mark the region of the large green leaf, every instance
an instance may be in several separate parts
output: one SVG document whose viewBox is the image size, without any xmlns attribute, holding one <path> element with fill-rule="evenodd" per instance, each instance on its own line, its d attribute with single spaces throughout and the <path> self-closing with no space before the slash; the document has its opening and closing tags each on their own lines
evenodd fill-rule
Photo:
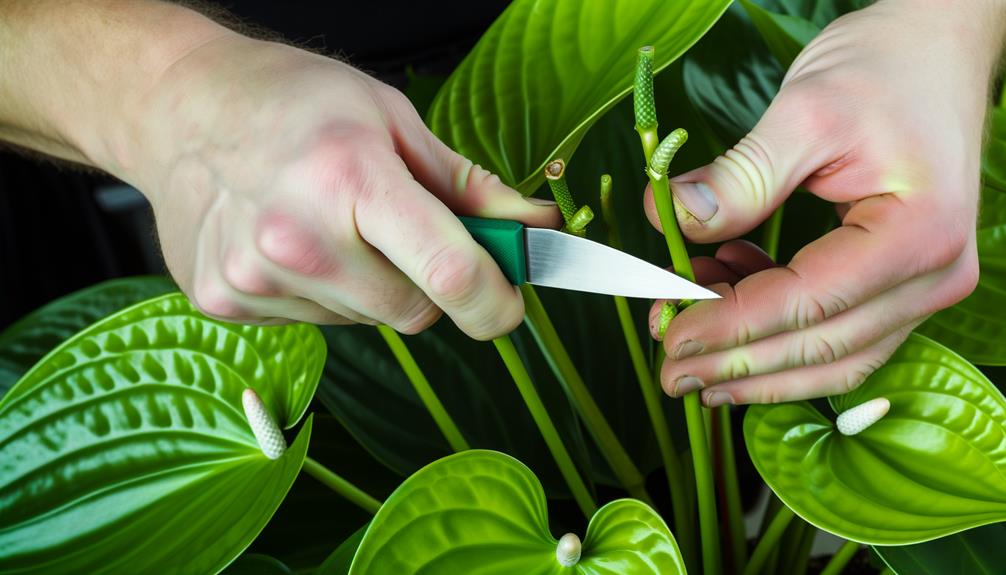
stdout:
<svg viewBox="0 0 1006 575">
<path fill-rule="evenodd" d="M 500 16 L 441 89 L 427 117 L 432 130 L 451 147 L 499 175 L 505 183 L 516 186 L 522 193 L 531 194 L 543 180 L 542 169 L 555 156 L 568 159 L 591 124 L 631 90 L 636 52 L 641 45 L 653 45 L 656 50 L 655 70 L 660 70 L 678 57 L 706 32 L 728 6 L 730 0 L 648 0 L 583 2 L 579 0 L 517 0 Z"/>
<path fill-rule="evenodd" d="M 242 552 L 271 517 L 300 470 L 310 437 L 310 417 L 291 447 L 275 461 L 265 458 L 242 410 L 242 394 L 247 387 L 255 390 L 281 426 L 289 428 L 301 417 L 313 393 L 324 359 L 324 342 L 313 326 L 254 327 L 227 324 L 201 316 L 181 294 L 170 294 L 135 305 L 89 327 L 55 349 L 30 370 L 0 402 L 0 571 L 7 573 L 216 573 Z"/>
<path fill-rule="evenodd" d="M 532 472 L 518 461 L 499 452 L 472 450 L 444 458 L 417 472 L 392 494 L 372 521 L 353 560 L 350 575 L 479 573 L 483 575 L 520 573 L 524 575 L 574 573 L 586 575 L 615 574 L 624 575 L 685 573 L 675 540 L 659 515 L 638 500 L 615 500 L 599 510 L 591 520 L 578 562 L 573 567 L 563 567 L 556 558 L 557 540 L 550 535 L 544 491 Z"/>
<path fill-rule="evenodd" d="M 980 267 L 979 285 L 970 296 L 961 302 L 934 315 L 917 330 L 950 347 L 972 362 L 987 365 L 1006 365 L 1006 299 L 1006 110 L 996 108 L 992 112 L 991 123 L 983 161 L 983 185 L 981 197 L 981 208 L 977 239 Z"/>
<path fill-rule="evenodd" d="M 1006 549 L 1006 524 L 996 524 L 977 528 L 929 542 L 906 546 L 894 546 L 876 547 L 875 550 L 892 570 L 899 575 L 943 575 L 952 574 L 991 575 L 1002 574 L 1004 567 L 1004 549 Z"/>
<path fill-rule="evenodd" d="M 167 293 L 177 289 L 169 278 L 161 276 L 139 276 L 106 281 L 70 294 L 52 302 L 27 315 L 0 333 L 0 395 L 44 355 L 71 336 L 92 323 L 114 312 L 148 298 Z"/>
<path fill-rule="evenodd" d="M 766 10 L 749 0 L 739 0 L 743 6 L 771 52 L 783 68 L 788 68 L 807 44 L 820 32 L 820 28 L 810 21 L 799 17 L 786 14 L 779 14 Z"/>
<path fill-rule="evenodd" d="M 449 454 L 451 450 L 401 368 L 376 330 L 369 326 L 342 326 L 323 329 L 330 350 L 318 397 L 361 444 L 377 458 L 402 476 L 407 476 L 434 460 Z M 551 493 L 565 493 L 565 484 L 528 411 L 493 346 L 489 343 L 472 341 L 448 322 L 441 323 L 418 335 L 404 337 L 405 342 L 448 412 L 472 446 L 500 450 L 522 458 L 544 479 Z M 565 442 L 580 467 L 585 470 L 589 467 L 587 452 L 575 414 L 543 361 L 522 328 L 513 337 Z"/>
<path fill-rule="evenodd" d="M 806 402 L 752 406 L 746 415 L 744 430 L 748 450 L 760 474 L 781 500 L 811 524 L 851 540 L 880 545 L 901 545 L 929 540 L 981 525 L 1006 520 L 1006 398 L 971 364 L 941 345 L 914 333 L 889 361 L 856 390 L 830 399 L 835 411 L 842 412 L 875 398 L 884 397 L 890 401 L 890 413 L 857 435 L 846 436 L 838 432 L 831 421 Z"/>
</svg>

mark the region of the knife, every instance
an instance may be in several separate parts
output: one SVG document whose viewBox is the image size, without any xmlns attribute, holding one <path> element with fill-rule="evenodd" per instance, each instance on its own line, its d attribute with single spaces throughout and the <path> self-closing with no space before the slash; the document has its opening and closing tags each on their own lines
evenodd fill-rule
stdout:
<svg viewBox="0 0 1006 575">
<path fill-rule="evenodd" d="M 518 286 L 525 283 L 571 290 L 649 299 L 718 299 L 719 295 L 652 264 L 606 245 L 552 229 L 526 227 L 518 221 L 464 217 L 459 218 L 474 240 L 488 251 L 511 283 Z"/>
</svg>

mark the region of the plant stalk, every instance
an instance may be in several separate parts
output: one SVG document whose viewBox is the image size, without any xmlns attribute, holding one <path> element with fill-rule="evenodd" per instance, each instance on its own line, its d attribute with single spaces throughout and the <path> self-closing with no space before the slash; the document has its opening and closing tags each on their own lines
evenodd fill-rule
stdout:
<svg viewBox="0 0 1006 575">
<path fill-rule="evenodd" d="M 539 297 L 531 284 L 523 284 L 520 288 L 525 304 L 526 322 L 547 360 L 605 459 L 623 486 L 632 496 L 652 506 L 653 502 L 645 488 L 645 480 L 612 429 L 583 381 L 553 325 Z"/>
<path fill-rule="evenodd" d="M 424 405 L 453 450 L 458 452 L 467 450 L 471 448 L 446 410 L 399 334 L 386 325 L 380 325 L 376 327 L 409 379 Z"/>
<path fill-rule="evenodd" d="M 776 549 L 780 538 L 795 515 L 793 511 L 787 506 L 783 505 L 776 514 L 756 546 L 742 575 L 758 575 L 772 551 Z"/>
<path fill-rule="evenodd" d="M 859 542 L 846 541 L 832 557 L 826 566 L 820 573 L 820 575 L 839 575 L 849 562 L 859 550 L 860 546 Z"/>
<path fill-rule="evenodd" d="M 729 527 L 731 540 L 731 550 L 737 572 L 742 572 L 747 561 L 747 545 L 741 498 L 740 494 L 733 441 L 730 406 L 724 405 L 715 409 L 714 418 L 718 443 L 719 468 L 721 477 L 720 485 L 722 489 L 726 506 L 727 523 Z"/>
<path fill-rule="evenodd" d="M 807 567 L 810 557 L 810 553 L 817 534 L 817 528 L 805 522 L 804 532 L 801 539 L 798 543 L 798 550 L 790 572 L 800 575 L 806 572 Z"/>
<path fill-rule="evenodd" d="M 592 517 L 596 510 L 596 506 L 588 490 L 546 409 L 512 342 L 507 335 L 492 340 L 496 347 L 515 383 L 549 449 L 581 510 L 588 519 Z"/>
<path fill-rule="evenodd" d="M 769 220 L 766 222 L 763 234 L 762 247 L 773 261 L 777 261 L 780 238 L 785 204 L 780 204 L 778 208 L 773 212 Z"/>
<path fill-rule="evenodd" d="M 376 514 L 381 507 L 382 503 L 315 460 L 306 456 L 302 467 L 304 471 L 348 500 L 371 514 Z"/>
</svg>

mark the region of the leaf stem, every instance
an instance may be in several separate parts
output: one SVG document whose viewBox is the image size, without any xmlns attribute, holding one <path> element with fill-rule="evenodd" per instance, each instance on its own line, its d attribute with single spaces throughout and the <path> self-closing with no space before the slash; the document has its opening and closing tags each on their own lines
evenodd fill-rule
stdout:
<svg viewBox="0 0 1006 575">
<path fill-rule="evenodd" d="M 695 276 L 684 244 L 684 240 L 677 223 L 673 201 L 666 175 L 657 172 L 648 167 L 647 172 L 651 185 L 660 223 L 672 261 L 674 272 L 685 279 L 694 282 Z"/>
<path fill-rule="evenodd" d="M 700 400 L 698 393 L 688 393 L 683 398 L 689 440 L 693 459 L 697 493 L 703 562 L 703 570 L 707 575 L 720 573 L 720 543 L 716 507 L 716 496 Z"/>
<path fill-rule="evenodd" d="M 763 234 L 762 247 L 772 260 L 776 262 L 778 255 L 778 251 L 785 204 L 780 204 L 772 214 L 766 223 Z"/>
<path fill-rule="evenodd" d="M 839 575 L 845 567 L 858 551 L 860 547 L 860 543 L 851 541 L 846 541 L 832 557 L 828 563 L 820 573 L 820 575 Z"/>
<path fill-rule="evenodd" d="M 742 571 L 747 561 L 747 544 L 734 450 L 730 406 L 724 405 L 715 409 L 714 418 L 716 426 L 715 435 L 718 440 L 718 449 L 720 477 L 720 485 L 723 491 L 726 507 L 727 522 L 730 531 L 731 549 L 736 570 Z"/>
<path fill-rule="evenodd" d="M 743 571 L 743 575 L 758 575 L 772 551 L 776 549 L 778 541 L 795 515 L 793 511 L 787 506 L 783 505 L 773 518 L 755 548 L 747 565 Z"/>
<path fill-rule="evenodd" d="M 814 526 L 804 522 L 804 531 L 801 538 L 797 543 L 797 552 L 790 572 L 795 573 L 805 573 L 810 557 L 810 553 L 818 530 Z"/>
<path fill-rule="evenodd" d="M 526 322 L 550 366 L 604 457 L 621 484 L 632 496 L 652 506 L 653 502 L 646 490 L 644 478 L 629 456 L 587 388 L 563 344 L 539 297 L 531 284 L 523 284 L 520 288 L 525 304 Z"/>
<path fill-rule="evenodd" d="M 597 508 L 588 490 L 546 409 L 512 342 L 507 335 L 492 340 L 502 358 L 549 449 L 581 510 L 588 519 L 593 516 Z"/>
<path fill-rule="evenodd" d="M 382 503 L 345 479 L 310 457 L 305 457 L 303 467 L 304 471 L 348 500 L 371 514 L 376 514 L 381 507 Z"/>
<path fill-rule="evenodd" d="M 399 334 L 386 325 L 380 325 L 376 327 L 406 374 L 427 410 L 434 420 L 439 429 L 455 452 L 466 451 L 471 448 L 446 410 Z"/>
</svg>

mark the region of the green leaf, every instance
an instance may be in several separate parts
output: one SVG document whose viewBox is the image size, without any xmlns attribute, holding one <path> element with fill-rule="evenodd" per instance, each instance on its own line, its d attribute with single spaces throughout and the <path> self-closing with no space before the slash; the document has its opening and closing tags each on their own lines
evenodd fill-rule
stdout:
<svg viewBox="0 0 1006 575">
<path fill-rule="evenodd" d="M 571 568 L 561 566 L 556 557 L 557 541 L 549 532 L 546 502 L 541 485 L 531 471 L 517 460 L 498 452 L 473 450 L 446 457 L 417 472 L 392 494 L 372 521 L 357 552 L 350 570 L 350 575 L 435 573 L 528 574 L 576 573 L 585 575 L 618 574 L 624 575 L 685 573 L 675 540 L 659 515 L 638 500 L 616 500 L 602 507 L 590 521 L 578 564 Z"/>
<path fill-rule="evenodd" d="M 590 125 L 631 90 L 637 48 L 646 44 L 655 46 L 654 70 L 660 70 L 677 58 L 707 31 L 729 5 L 729 0 L 651 0 L 584 2 L 576 0 L 517 0 L 500 16 L 443 86 L 427 116 L 431 129 L 452 148 L 500 176 L 504 182 L 529 195 L 542 183 L 545 163 L 558 156 L 568 160 Z"/>
<path fill-rule="evenodd" d="M 264 457 L 242 408 L 242 392 L 251 387 L 282 426 L 289 428 L 301 417 L 314 391 L 324 357 L 323 339 L 313 326 L 252 327 L 227 324 L 201 316 L 181 294 L 170 294 L 132 306 L 95 324 L 63 343 L 34 366 L 0 402 L 0 571 L 7 573 L 144 573 L 216 573 L 239 555 L 270 519 L 300 470 L 312 430 L 309 417 L 292 445 L 275 461 Z"/>
<path fill-rule="evenodd" d="M 1006 524 L 996 524 L 977 528 L 932 541 L 913 545 L 876 547 L 874 549 L 891 569 L 899 575 L 944 575 L 953 573 L 962 574 L 991 574 L 1001 573 L 1003 568 L 1003 551 L 1006 546 Z"/>
<path fill-rule="evenodd" d="M 1003 312 L 1006 307 L 1006 110 L 994 109 L 991 113 L 990 130 L 983 161 L 983 182 L 980 217 L 977 234 L 980 274 L 978 286 L 969 297 L 957 304 L 932 316 L 918 331 L 950 347 L 974 363 L 985 365 L 1006 365 L 1006 316 Z"/>
<path fill-rule="evenodd" d="M 148 298 L 167 293 L 177 289 L 169 278 L 161 276 L 138 276 L 107 281 L 64 296 L 32 312 L 10 326 L 0 334 L 0 395 L 16 382 L 18 378 L 47 353 L 74 334 L 94 322 L 114 312 Z"/>
<path fill-rule="evenodd" d="M 820 32 L 820 28 L 813 23 L 800 17 L 783 14 L 778 14 L 764 9 L 749 0 L 741 0 L 741 4 L 745 9 L 773 55 L 783 68 L 788 68 L 806 45 Z"/>
<path fill-rule="evenodd" d="M 318 394 L 319 398 L 359 442 L 380 461 L 402 476 L 408 476 L 432 461 L 451 453 L 450 448 L 376 329 L 369 326 L 341 326 L 322 329 L 329 347 L 329 356 Z M 440 399 L 468 442 L 474 446 L 504 451 L 524 459 L 545 481 L 550 493 L 566 493 L 566 486 L 529 413 L 492 344 L 470 340 L 448 322 L 442 322 L 418 335 L 402 337 Z M 589 467 L 586 448 L 575 413 L 540 356 L 523 327 L 514 333 L 515 342 L 525 359 L 547 407 L 574 459 L 583 470 Z"/>
<path fill-rule="evenodd" d="M 222 572 L 222 575 L 293 575 L 293 573 L 287 566 L 277 559 L 264 554 L 244 554 L 237 559 Z"/>
<path fill-rule="evenodd" d="M 857 435 L 847 436 L 840 434 L 832 423 L 807 402 L 752 406 L 745 417 L 744 436 L 755 467 L 780 499 L 808 522 L 847 539 L 871 544 L 898 545 L 927 541 L 981 525 L 1006 520 L 1006 399 L 974 366 L 945 347 L 914 333 L 879 370 L 853 392 L 829 399 L 836 412 L 842 412 L 874 398 L 885 397 L 890 401 L 890 413 Z"/>
</svg>

